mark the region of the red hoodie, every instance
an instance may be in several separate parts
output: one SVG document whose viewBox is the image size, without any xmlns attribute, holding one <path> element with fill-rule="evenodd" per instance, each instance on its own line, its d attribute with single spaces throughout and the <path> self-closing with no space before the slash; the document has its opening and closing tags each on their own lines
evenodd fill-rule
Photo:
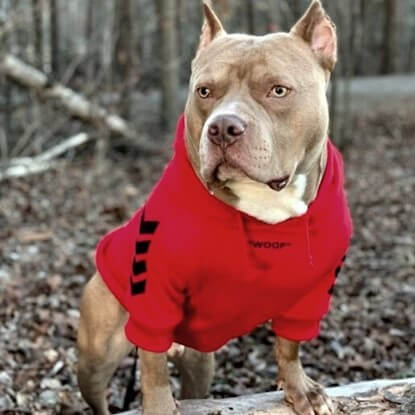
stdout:
<svg viewBox="0 0 415 415">
<path fill-rule="evenodd" d="M 231 339 L 250 332 L 258 325 L 270 320 L 277 335 L 293 340 L 308 340 L 319 334 L 319 322 L 329 309 L 331 291 L 348 247 L 352 229 L 352 224 L 343 187 L 343 165 L 341 156 L 332 143 L 328 142 L 327 166 L 317 197 L 303 216 L 274 225 L 265 224 L 225 204 L 210 194 L 196 176 L 187 156 L 184 140 L 185 119 L 181 117 L 176 133 L 175 154 L 143 207 L 136 212 L 129 222 L 106 235 L 99 243 L 96 256 L 97 268 L 108 287 L 129 313 L 129 318 L 125 328 L 127 338 L 138 347 L 155 352 L 165 352 L 174 341 L 204 352 L 216 350 Z"/>
</svg>

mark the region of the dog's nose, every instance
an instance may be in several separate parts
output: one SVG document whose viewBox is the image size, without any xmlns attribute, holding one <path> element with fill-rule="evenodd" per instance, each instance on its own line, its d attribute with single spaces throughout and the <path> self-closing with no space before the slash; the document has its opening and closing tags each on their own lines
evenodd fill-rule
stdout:
<svg viewBox="0 0 415 415">
<path fill-rule="evenodd" d="M 246 128 L 246 124 L 243 120 L 238 117 L 234 115 L 219 115 L 212 120 L 208 128 L 208 136 L 209 140 L 215 144 L 223 147 L 227 147 L 233 144 L 245 134 Z"/>
</svg>

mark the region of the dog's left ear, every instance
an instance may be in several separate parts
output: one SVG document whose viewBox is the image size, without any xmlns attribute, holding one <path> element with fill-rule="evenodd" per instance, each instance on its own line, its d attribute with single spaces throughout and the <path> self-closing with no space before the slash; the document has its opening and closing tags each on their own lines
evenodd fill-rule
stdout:
<svg viewBox="0 0 415 415">
<path fill-rule="evenodd" d="M 226 33 L 220 20 L 206 0 L 203 4 L 204 14 L 204 21 L 200 38 L 200 42 L 196 56 L 216 38 L 220 36 L 225 35 Z"/>
<path fill-rule="evenodd" d="M 336 27 L 324 9 L 320 1 L 321 0 L 313 0 L 310 6 L 303 16 L 294 26 L 289 33 L 300 37 L 308 43 L 322 66 L 325 70 L 331 72 L 334 68 L 337 61 L 337 40 Z"/>
</svg>

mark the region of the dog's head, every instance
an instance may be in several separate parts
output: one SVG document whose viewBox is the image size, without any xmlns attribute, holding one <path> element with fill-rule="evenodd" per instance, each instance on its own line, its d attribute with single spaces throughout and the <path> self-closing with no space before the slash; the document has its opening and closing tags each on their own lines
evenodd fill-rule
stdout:
<svg viewBox="0 0 415 415">
<path fill-rule="evenodd" d="M 192 73 L 186 111 L 186 143 L 190 158 L 197 173 L 208 186 L 213 188 L 233 176 L 244 175 L 256 182 L 266 184 L 274 190 L 280 191 L 290 184 L 296 174 L 306 172 L 316 160 L 326 140 L 328 127 L 328 109 L 326 95 L 328 81 L 337 59 L 336 29 L 318 0 L 313 0 L 308 10 L 289 32 L 255 36 L 236 34 L 227 34 L 218 18 L 209 6 L 204 5 L 205 19 L 198 51 L 192 65 Z"/>
</svg>

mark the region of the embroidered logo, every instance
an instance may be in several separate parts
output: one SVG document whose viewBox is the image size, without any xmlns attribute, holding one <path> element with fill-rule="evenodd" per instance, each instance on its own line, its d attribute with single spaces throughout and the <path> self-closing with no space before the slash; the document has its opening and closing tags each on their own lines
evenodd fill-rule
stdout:
<svg viewBox="0 0 415 415">
<path fill-rule="evenodd" d="M 135 295 L 144 294 L 146 287 L 146 279 L 142 277 L 147 273 L 147 264 L 144 256 L 148 253 L 151 243 L 150 237 L 154 234 L 159 224 L 157 221 L 146 221 L 144 217 L 145 213 L 144 209 L 140 221 L 139 232 L 139 236 L 143 236 L 150 239 L 137 240 L 135 246 L 135 252 L 132 265 L 132 273 L 130 277 L 130 283 L 131 295 Z"/>
<path fill-rule="evenodd" d="M 286 247 L 291 246 L 291 243 L 286 242 L 272 241 L 256 241 L 250 240 L 249 243 L 252 247 L 256 248 L 269 249 L 281 249 Z"/>
</svg>

